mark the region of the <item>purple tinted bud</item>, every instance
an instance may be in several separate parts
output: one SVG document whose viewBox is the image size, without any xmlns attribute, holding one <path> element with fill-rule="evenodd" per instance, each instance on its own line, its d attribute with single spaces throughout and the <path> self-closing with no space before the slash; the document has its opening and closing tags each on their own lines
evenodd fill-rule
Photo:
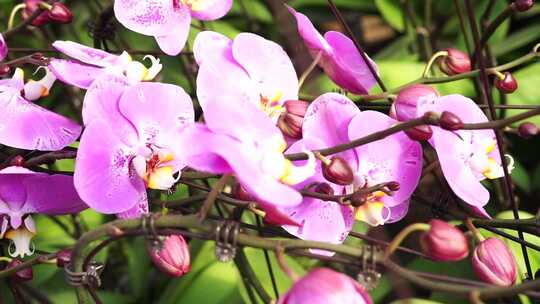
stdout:
<svg viewBox="0 0 540 304">
<path fill-rule="evenodd" d="M 410 129 L 406 130 L 405 131 L 409 138 L 416 141 L 424 141 L 429 140 L 432 136 L 433 132 L 431 127 L 428 125 L 421 125 Z"/>
<path fill-rule="evenodd" d="M 527 139 L 536 135 L 540 132 L 536 124 L 529 122 L 524 122 L 519 125 L 518 130 L 518 134 L 523 138 Z"/>
<path fill-rule="evenodd" d="M 448 111 L 444 111 L 441 115 L 439 123 L 440 123 L 441 128 L 452 131 L 461 129 L 463 127 L 463 123 L 459 117 L 453 113 Z"/>
<path fill-rule="evenodd" d="M 352 170 L 347 161 L 340 157 L 334 155 L 327 163 L 323 162 L 322 165 L 322 172 L 324 177 L 329 181 L 335 184 L 342 185 L 348 185 L 352 183 L 354 179 L 354 174 Z"/>
<path fill-rule="evenodd" d="M 418 117 L 423 113 L 419 113 L 419 109 L 424 105 L 433 104 L 436 99 L 440 97 L 439 92 L 430 86 L 422 84 L 415 84 L 401 90 L 397 96 L 394 104 L 395 118 L 400 121 L 407 121 Z"/>
<path fill-rule="evenodd" d="M 468 255 L 468 245 L 467 240 L 463 232 L 451 225 L 443 221 L 434 219 L 430 221 L 430 230 L 422 235 L 420 241 L 423 252 L 432 259 L 438 261 L 460 261 Z"/>
<path fill-rule="evenodd" d="M 0 76 L 5 76 L 9 74 L 10 74 L 11 69 L 9 65 L 5 64 L 0 64 Z"/>
<path fill-rule="evenodd" d="M 371 304 L 373 303 L 369 295 L 359 283 L 344 274 L 335 271 L 327 268 L 319 268 L 312 271 L 294 284 L 288 292 L 278 299 L 277 304 L 321 303 L 358 304 Z"/>
<path fill-rule="evenodd" d="M 302 138 L 302 127 L 305 113 L 309 104 L 308 102 L 297 100 L 289 100 L 284 103 L 285 112 L 280 115 L 278 122 L 278 126 L 285 135 L 294 139 L 298 139 Z"/>
<path fill-rule="evenodd" d="M 325 182 L 320 182 L 322 183 L 318 183 L 314 190 L 315 192 L 328 195 L 334 195 L 334 190 L 329 184 Z"/>
<path fill-rule="evenodd" d="M 70 249 L 63 249 L 56 254 L 56 261 L 57 267 L 62 268 L 66 267 L 70 262 L 72 253 L 72 250 Z"/>
<path fill-rule="evenodd" d="M 7 55 L 8 51 L 7 45 L 2 34 L 0 32 L 0 61 L 4 60 Z"/>
<path fill-rule="evenodd" d="M 22 16 L 24 20 L 25 20 L 31 17 L 36 11 L 41 9 L 40 7 L 40 3 L 44 1 L 41 0 L 25 0 L 24 3 L 26 5 L 24 11 L 23 9 Z M 49 17 L 48 12 L 44 11 L 36 18 L 31 22 L 31 25 L 38 27 L 40 27 L 50 22 L 51 21 Z"/>
<path fill-rule="evenodd" d="M 10 278 L 11 279 L 18 282 L 24 282 L 29 281 L 33 279 L 33 274 L 32 267 L 27 267 L 18 271 L 14 274 L 11 275 Z M 15 267 L 23 263 L 23 261 L 19 259 L 14 259 L 7 265 L 7 269 Z"/>
<path fill-rule="evenodd" d="M 17 155 L 10 160 L 10 165 L 13 166 L 21 167 L 24 166 L 25 160 L 21 155 Z"/>
<path fill-rule="evenodd" d="M 518 86 L 517 80 L 516 80 L 510 72 L 505 72 L 502 78 L 498 77 L 495 78 L 495 87 L 505 94 L 509 94 L 512 93 L 517 90 Z"/>
<path fill-rule="evenodd" d="M 493 237 L 491 237 L 481 242 L 475 249 L 472 258 L 472 263 L 473 269 L 478 278 L 484 282 L 500 286 L 509 286 L 515 283 L 517 276 L 517 267 L 515 259 L 511 252 L 503 241 Z"/>
<path fill-rule="evenodd" d="M 353 193 L 350 199 L 351 205 L 354 207 L 358 207 L 366 203 L 368 196 L 368 194 L 360 191 L 357 191 Z"/>
<path fill-rule="evenodd" d="M 397 182 L 393 181 L 388 183 L 387 182 L 386 186 L 390 191 L 394 191 L 395 192 L 400 190 L 400 184 Z"/>
<path fill-rule="evenodd" d="M 62 23 L 64 24 L 71 23 L 73 18 L 72 12 L 62 3 L 58 2 L 54 2 L 50 10 L 48 10 L 48 15 L 50 19 L 58 23 Z"/>
<path fill-rule="evenodd" d="M 161 242 L 155 241 L 150 242 L 147 248 L 148 253 L 155 266 L 163 272 L 171 276 L 179 277 L 190 271 L 190 255 L 187 243 L 181 235 L 171 235 L 166 237 L 160 237 Z"/>
<path fill-rule="evenodd" d="M 521 12 L 523 12 L 528 10 L 534 5 L 534 1 L 532 0 L 515 0 L 513 3 L 514 8 L 518 11 Z"/>
<path fill-rule="evenodd" d="M 469 56 L 465 53 L 459 50 L 451 48 L 445 49 L 448 54 L 441 63 L 440 67 L 443 72 L 448 75 L 455 75 L 465 73 L 471 71 L 471 62 Z"/>
</svg>

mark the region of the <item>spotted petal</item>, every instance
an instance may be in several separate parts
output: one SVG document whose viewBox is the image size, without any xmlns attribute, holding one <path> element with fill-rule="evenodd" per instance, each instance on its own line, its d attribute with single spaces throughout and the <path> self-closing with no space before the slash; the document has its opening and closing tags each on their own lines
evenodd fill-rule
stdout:
<svg viewBox="0 0 540 304">
<path fill-rule="evenodd" d="M 140 34 L 152 36 L 163 34 L 167 34 L 175 30 L 176 20 L 182 17 L 182 11 L 187 9 L 180 5 L 176 8 L 173 0 L 154 0 L 150 1 L 130 0 L 114 0 L 114 9 L 115 15 L 118 21 L 127 28 Z"/>
<path fill-rule="evenodd" d="M 118 56 L 109 53 L 102 50 L 89 47 L 75 42 L 69 41 L 62 41 L 58 40 L 53 43 L 52 46 L 59 51 L 72 58 L 88 64 L 93 65 L 100 67 L 104 67 L 108 66 L 112 63 L 117 60 Z"/>
<path fill-rule="evenodd" d="M 103 68 L 96 67 L 82 64 L 70 60 L 56 59 L 52 59 L 48 67 L 55 76 L 61 81 L 68 84 L 84 89 L 88 89 L 91 85 L 95 79 L 99 78 L 102 74 L 106 72 Z"/>
</svg>

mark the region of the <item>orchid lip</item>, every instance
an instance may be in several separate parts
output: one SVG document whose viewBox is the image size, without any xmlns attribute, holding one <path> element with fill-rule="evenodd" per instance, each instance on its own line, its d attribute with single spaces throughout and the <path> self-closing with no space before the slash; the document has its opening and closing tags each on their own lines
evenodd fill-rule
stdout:
<svg viewBox="0 0 540 304">
<path fill-rule="evenodd" d="M 143 179 L 148 189 L 167 190 L 173 187 L 175 183 L 179 180 L 180 176 L 174 178 L 174 167 L 168 164 L 168 163 L 174 160 L 174 155 L 170 152 L 163 149 L 155 150 L 149 145 L 140 153 L 132 159 L 132 166 L 137 175 Z"/>
</svg>

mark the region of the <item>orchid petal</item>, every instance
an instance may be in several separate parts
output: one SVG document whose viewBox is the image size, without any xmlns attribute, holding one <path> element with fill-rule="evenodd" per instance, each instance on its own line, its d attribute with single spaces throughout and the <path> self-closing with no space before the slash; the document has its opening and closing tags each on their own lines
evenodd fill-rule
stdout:
<svg viewBox="0 0 540 304">
<path fill-rule="evenodd" d="M 3 113 L 2 121 L 0 121 L 0 143 L 21 149 L 47 151 L 59 150 L 74 142 L 78 137 L 81 131 L 81 127 L 71 120 L 32 103 L 12 92 L 7 91 L 0 94 L 0 107 Z"/>
<path fill-rule="evenodd" d="M 215 20 L 220 18 L 227 14 L 232 6 L 232 0 L 191 0 L 189 5 L 191 12 L 191 16 L 197 19 L 205 21 Z"/>
<path fill-rule="evenodd" d="M 179 16 L 177 15 L 170 26 L 175 30 L 170 31 L 166 33 L 159 33 L 154 36 L 161 50 L 168 55 L 172 56 L 176 56 L 181 52 L 185 45 L 188 38 L 190 27 L 191 22 L 191 18 L 187 9 L 183 9 L 178 12 Z"/>
<path fill-rule="evenodd" d="M 56 174 L 58 175 L 35 175 L 23 181 L 26 190 L 27 196 L 25 207 L 26 213 L 40 213 L 54 215 L 77 213 L 87 208 L 86 204 L 80 198 L 75 189 L 72 176 Z"/>
<path fill-rule="evenodd" d="M 114 12 L 117 19 L 121 24 L 130 30 L 144 35 L 153 36 L 161 34 L 167 34 L 176 30 L 175 26 L 178 19 L 183 18 L 183 12 L 189 10 L 182 5 L 175 7 L 174 1 L 168 0 L 138 1 L 140 0 L 114 0 Z"/>
<path fill-rule="evenodd" d="M 118 56 L 109 53 L 102 50 L 97 49 L 86 46 L 75 42 L 69 41 L 62 41 L 58 40 L 53 43 L 52 46 L 59 51 L 72 58 L 88 64 L 93 65 L 100 67 L 106 67 L 116 60 Z"/>
<path fill-rule="evenodd" d="M 0 61 L 3 61 L 7 55 L 8 51 L 8 48 L 4 38 L 2 34 L 0 32 Z"/>
<path fill-rule="evenodd" d="M 211 31 L 203 31 L 196 35 L 193 45 L 193 52 L 195 60 L 198 65 L 202 65 L 203 61 L 210 60 L 214 62 L 217 60 L 221 60 L 227 53 L 231 54 L 230 51 L 232 47 L 232 40 L 220 33 L 215 32 Z"/>
<path fill-rule="evenodd" d="M 104 120 L 94 119 L 87 126 L 81 138 L 80 144 L 77 155 L 74 179 L 75 186 L 81 198 L 92 208 L 102 213 L 121 213 L 146 200 L 146 190 L 143 180 L 132 171 L 131 164 L 131 159 L 135 153 L 130 146 L 125 144 L 112 128 L 113 126 Z"/>
<path fill-rule="evenodd" d="M 59 59 L 52 59 L 48 67 L 55 75 L 59 80 L 65 83 L 84 89 L 88 89 L 92 83 L 95 79 L 100 77 L 105 71 L 104 69 L 97 67 L 90 66 L 78 63 L 74 61 Z"/>
<path fill-rule="evenodd" d="M 400 189 L 395 192 L 393 196 L 385 196 L 383 199 L 385 206 L 390 207 L 398 205 L 410 197 L 418 184 L 421 175 L 422 167 L 422 146 L 417 142 L 410 140 L 405 133 L 399 132 L 383 139 L 366 144 L 355 148 L 358 155 L 359 161 L 358 171 L 365 175 L 370 184 L 375 184 L 384 182 L 397 181 L 400 185 Z M 398 122 L 382 113 L 371 111 L 364 111 L 354 117 L 349 126 L 349 136 L 351 140 L 366 136 L 375 132 L 386 129 Z"/>
</svg>

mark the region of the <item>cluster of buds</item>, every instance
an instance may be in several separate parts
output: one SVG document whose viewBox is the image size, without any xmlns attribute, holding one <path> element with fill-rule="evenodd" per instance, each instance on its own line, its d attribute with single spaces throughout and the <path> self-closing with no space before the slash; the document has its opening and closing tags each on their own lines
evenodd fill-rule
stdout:
<svg viewBox="0 0 540 304">
<path fill-rule="evenodd" d="M 38 27 L 42 26 L 49 23 L 59 23 L 64 24 L 71 23 L 73 18 L 72 12 L 63 3 L 56 1 L 50 4 L 45 1 L 39 0 L 24 0 L 24 9 L 22 13 L 22 17 L 26 20 L 39 10 L 45 10 L 40 14 L 33 20 L 32 19 L 31 25 Z"/>
<path fill-rule="evenodd" d="M 304 116 L 309 105 L 309 103 L 304 101 L 298 100 L 289 100 L 284 102 L 284 112 L 280 116 L 278 120 L 278 126 L 284 135 L 294 139 L 298 139 L 302 138 L 302 128 L 303 124 Z"/>
</svg>

